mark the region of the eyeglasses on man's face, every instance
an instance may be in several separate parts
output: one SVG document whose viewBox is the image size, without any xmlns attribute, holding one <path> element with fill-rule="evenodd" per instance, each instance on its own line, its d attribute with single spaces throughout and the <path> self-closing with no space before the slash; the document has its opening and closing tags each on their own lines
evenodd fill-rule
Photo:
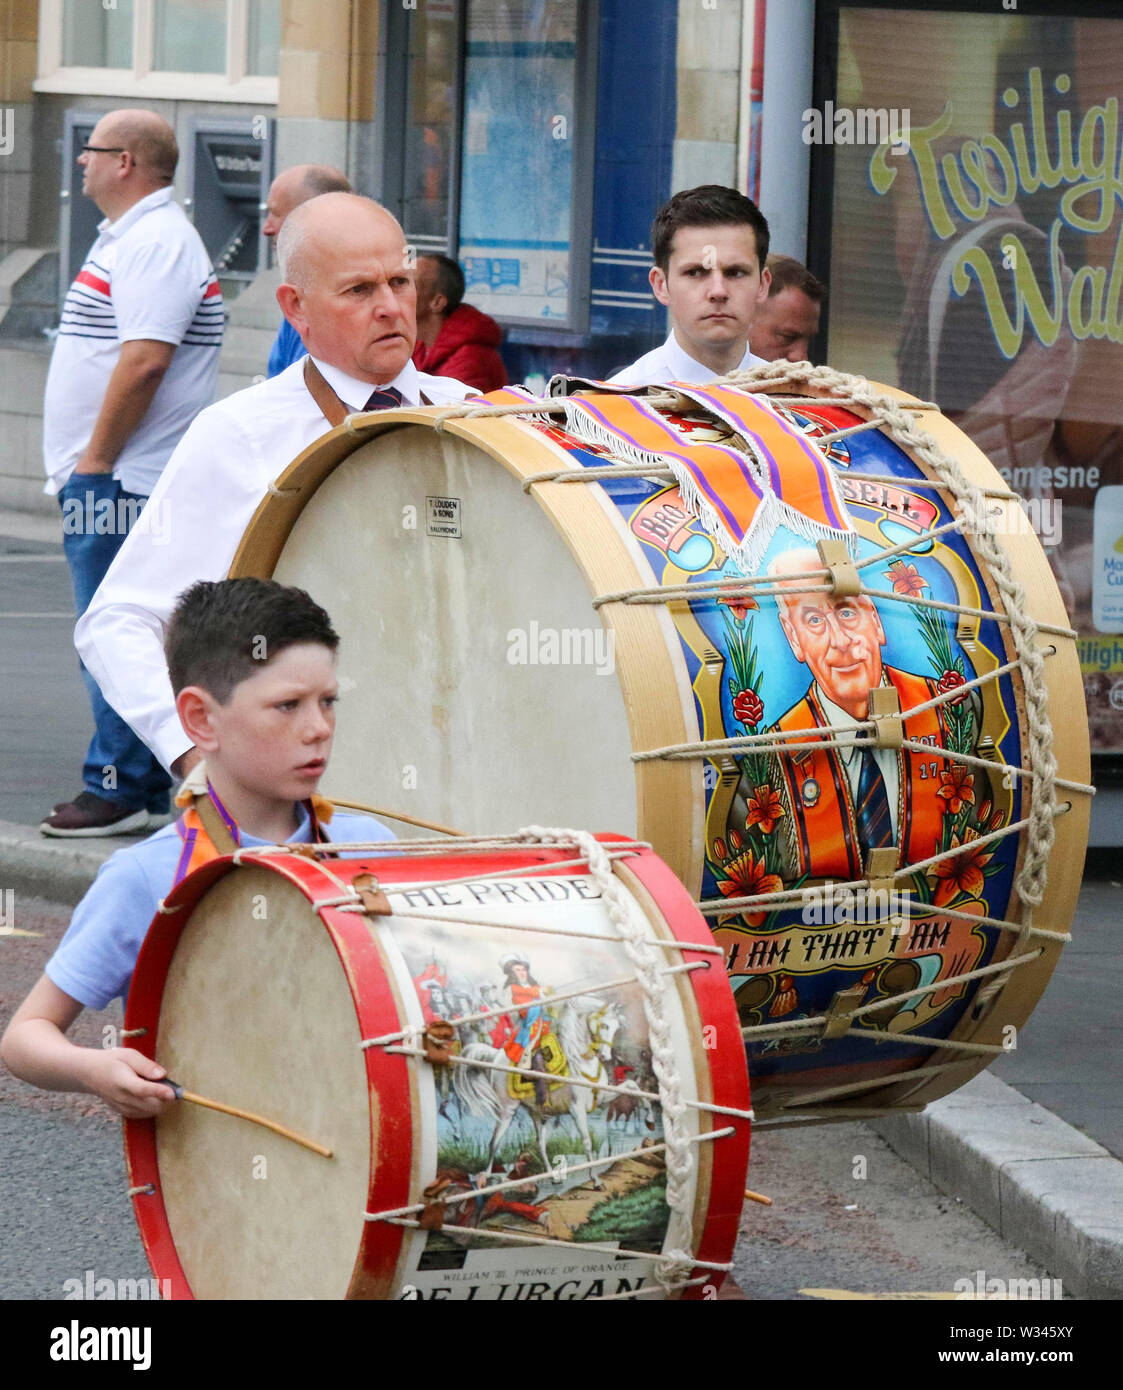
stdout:
<svg viewBox="0 0 1123 1390">
<path fill-rule="evenodd" d="M 103 147 L 86 144 L 81 148 L 81 153 L 116 153 L 127 152 L 124 147 Z"/>
</svg>

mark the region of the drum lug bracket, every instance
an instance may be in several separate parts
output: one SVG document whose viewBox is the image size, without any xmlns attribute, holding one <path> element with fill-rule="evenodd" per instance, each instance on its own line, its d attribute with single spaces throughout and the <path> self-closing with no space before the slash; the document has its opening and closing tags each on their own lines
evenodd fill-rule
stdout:
<svg viewBox="0 0 1123 1390">
<path fill-rule="evenodd" d="M 903 745 L 903 728 L 899 695 L 895 687 L 889 685 L 872 688 L 869 693 L 869 715 L 874 724 L 876 745 L 880 748 L 891 749 L 900 749 Z"/>
<path fill-rule="evenodd" d="M 455 1039 L 455 1030 L 453 1024 L 447 1020 L 438 1018 L 428 1024 L 422 1037 L 425 1059 L 434 1065 L 449 1065 L 452 1054 L 452 1044 Z"/>
<path fill-rule="evenodd" d="M 380 886 L 376 877 L 368 872 L 356 876 L 351 882 L 362 903 L 363 912 L 368 916 L 379 915 L 392 915 L 393 911 L 387 896 Z"/>
<path fill-rule="evenodd" d="M 424 1206 L 418 1221 L 419 1228 L 426 1231 L 438 1231 L 442 1229 L 446 1210 L 446 1204 L 443 1194 L 450 1184 L 450 1180 L 446 1178 L 434 1181 L 423 1189 L 422 1195 Z"/>
<path fill-rule="evenodd" d="M 846 1034 L 851 1026 L 853 1010 L 859 1006 L 866 993 L 866 987 L 860 985 L 836 992 L 825 1012 L 826 1020 L 822 1035 L 824 1041 L 840 1037 Z"/>
<path fill-rule="evenodd" d="M 836 537 L 819 539 L 817 547 L 822 564 L 829 572 L 829 581 L 833 594 L 840 597 L 851 597 L 859 595 L 862 591 L 861 579 L 844 540 Z"/>
</svg>

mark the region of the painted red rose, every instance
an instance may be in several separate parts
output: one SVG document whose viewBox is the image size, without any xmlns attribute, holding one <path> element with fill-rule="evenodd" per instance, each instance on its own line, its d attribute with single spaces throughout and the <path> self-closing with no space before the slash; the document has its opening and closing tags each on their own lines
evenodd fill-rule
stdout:
<svg viewBox="0 0 1123 1390">
<path fill-rule="evenodd" d="M 947 669 L 940 677 L 936 683 L 937 689 L 940 693 L 946 693 L 966 683 L 965 677 L 957 671 Z M 968 698 L 968 692 L 964 692 L 947 702 L 951 704 L 960 704 Z"/>
<path fill-rule="evenodd" d="M 748 728 L 757 725 L 763 717 L 764 712 L 763 703 L 755 692 L 750 689 L 741 691 L 734 697 L 733 704 L 734 716 Z"/>
</svg>

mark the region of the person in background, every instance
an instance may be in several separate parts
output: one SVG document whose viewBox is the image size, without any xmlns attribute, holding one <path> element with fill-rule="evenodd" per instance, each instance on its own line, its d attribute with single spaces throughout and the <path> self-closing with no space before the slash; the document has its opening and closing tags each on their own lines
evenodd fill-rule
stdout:
<svg viewBox="0 0 1123 1390">
<path fill-rule="evenodd" d="M 270 238 L 276 237 L 288 215 L 298 206 L 312 198 L 330 192 L 351 192 L 351 184 L 345 175 L 332 165 L 301 164 L 284 170 L 274 179 L 269 191 L 266 208 L 267 214 L 261 233 Z M 306 354 L 306 350 L 297 333 L 287 319 L 283 319 L 268 358 L 267 377 L 273 377 Z"/>
<path fill-rule="evenodd" d="M 57 494 L 62 511 L 64 551 L 70 573 L 79 618 L 133 529 L 159 532 L 162 517 L 146 505 L 181 437 L 214 395 L 225 320 L 221 290 L 202 240 L 171 194 L 179 153 L 173 129 L 161 117 L 142 109 L 119 109 L 101 117 L 78 159 L 83 171 L 82 190 L 104 214 L 96 240 L 66 297 L 48 372 L 44 404 L 43 443 L 47 494 Z M 83 766 L 83 790 L 71 800 L 56 804 L 39 828 L 48 837 L 83 837 L 137 833 L 167 811 L 170 782 L 162 767 L 107 701 L 97 680 L 82 666 L 96 726 Z"/>
<path fill-rule="evenodd" d="M 458 263 L 446 255 L 427 254 L 418 257 L 415 271 L 418 340 L 413 355 L 414 366 L 431 375 L 453 377 L 486 393 L 507 385 L 508 376 L 498 349 L 502 336 L 500 324 L 476 308 L 462 302 L 465 289 L 464 273 Z"/>
<path fill-rule="evenodd" d="M 199 758 L 178 718 L 164 657 L 163 634 L 178 595 L 195 580 L 218 580 L 227 574 L 241 538 L 270 486 L 302 450 L 351 413 L 419 404 L 453 405 L 475 393 L 459 381 L 420 373 L 410 359 L 416 341 L 414 273 L 402 229 L 390 213 L 368 198 L 336 191 L 309 200 L 288 216 L 277 245 L 284 281 L 277 291 L 278 301 L 309 353 L 277 376 L 236 392 L 201 413 L 177 448 L 151 501 L 167 519 L 166 543 L 157 547 L 149 534 L 130 535 L 75 631 L 76 645 L 113 705 L 176 776 L 185 777 Z"/>
<path fill-rule="evenodd" d="M 749 350 L 749 333 L 757 313 L 767 296 L 771 276 L 765 266 L 769 243 L 769 226 L 754 202 L 730 187 L 706 185 L 676 193 L 657 214 L 651 231 L 654 266 L 648 275 L 656 299 L 670 309 L 671 331 L 665 343 L 608 378 L 611 382 L 629 386 L 677 380 L 701 385 L 734 370 L 748 370 L 766 363 Z"/>
<path fill-rule="evenodd" d="M 767 361 L 785 360 L 792 362 L 808 360 L 810 342 L 818 332 L 821 307 L 826 291 L 825 283 L 792 256 L 773 254 L 768 257 L 767 266 L 771 279 L 768 298 L 758 309 L 751 328 L 750 343 L 753 353 Z"/>
</svg>

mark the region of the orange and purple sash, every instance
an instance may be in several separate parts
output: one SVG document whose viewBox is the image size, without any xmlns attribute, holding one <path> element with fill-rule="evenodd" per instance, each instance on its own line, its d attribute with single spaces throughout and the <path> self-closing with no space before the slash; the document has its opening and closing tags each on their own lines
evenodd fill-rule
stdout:
<svg viewBox="0 0 1123 1390">
<path fill-rule="evenodd" d="M 685 501 L 707 533 L 744 574 L 757 571 L 779 524 L 812 541 L 833 537 L 843 539 L 853 554 L 858 540 L 825 455 L 766 401 L 753 394 L 723 386 L 701 387 L 675 382 L 668 385 L 732 429 L 742 446 L 690 441 L 642 396 L 650 387 L 612 387 L 570 395 L 560 388 L 589 384 L 554 380 L 550 392 L 565 401 L 565 430 L 579 442 L 597 445 L 624 462 L 670 469 Z M 499 404 L 534 401 L 529 391 L 515 387 L 489 393 L 487 400 Z"/>
</svg>

